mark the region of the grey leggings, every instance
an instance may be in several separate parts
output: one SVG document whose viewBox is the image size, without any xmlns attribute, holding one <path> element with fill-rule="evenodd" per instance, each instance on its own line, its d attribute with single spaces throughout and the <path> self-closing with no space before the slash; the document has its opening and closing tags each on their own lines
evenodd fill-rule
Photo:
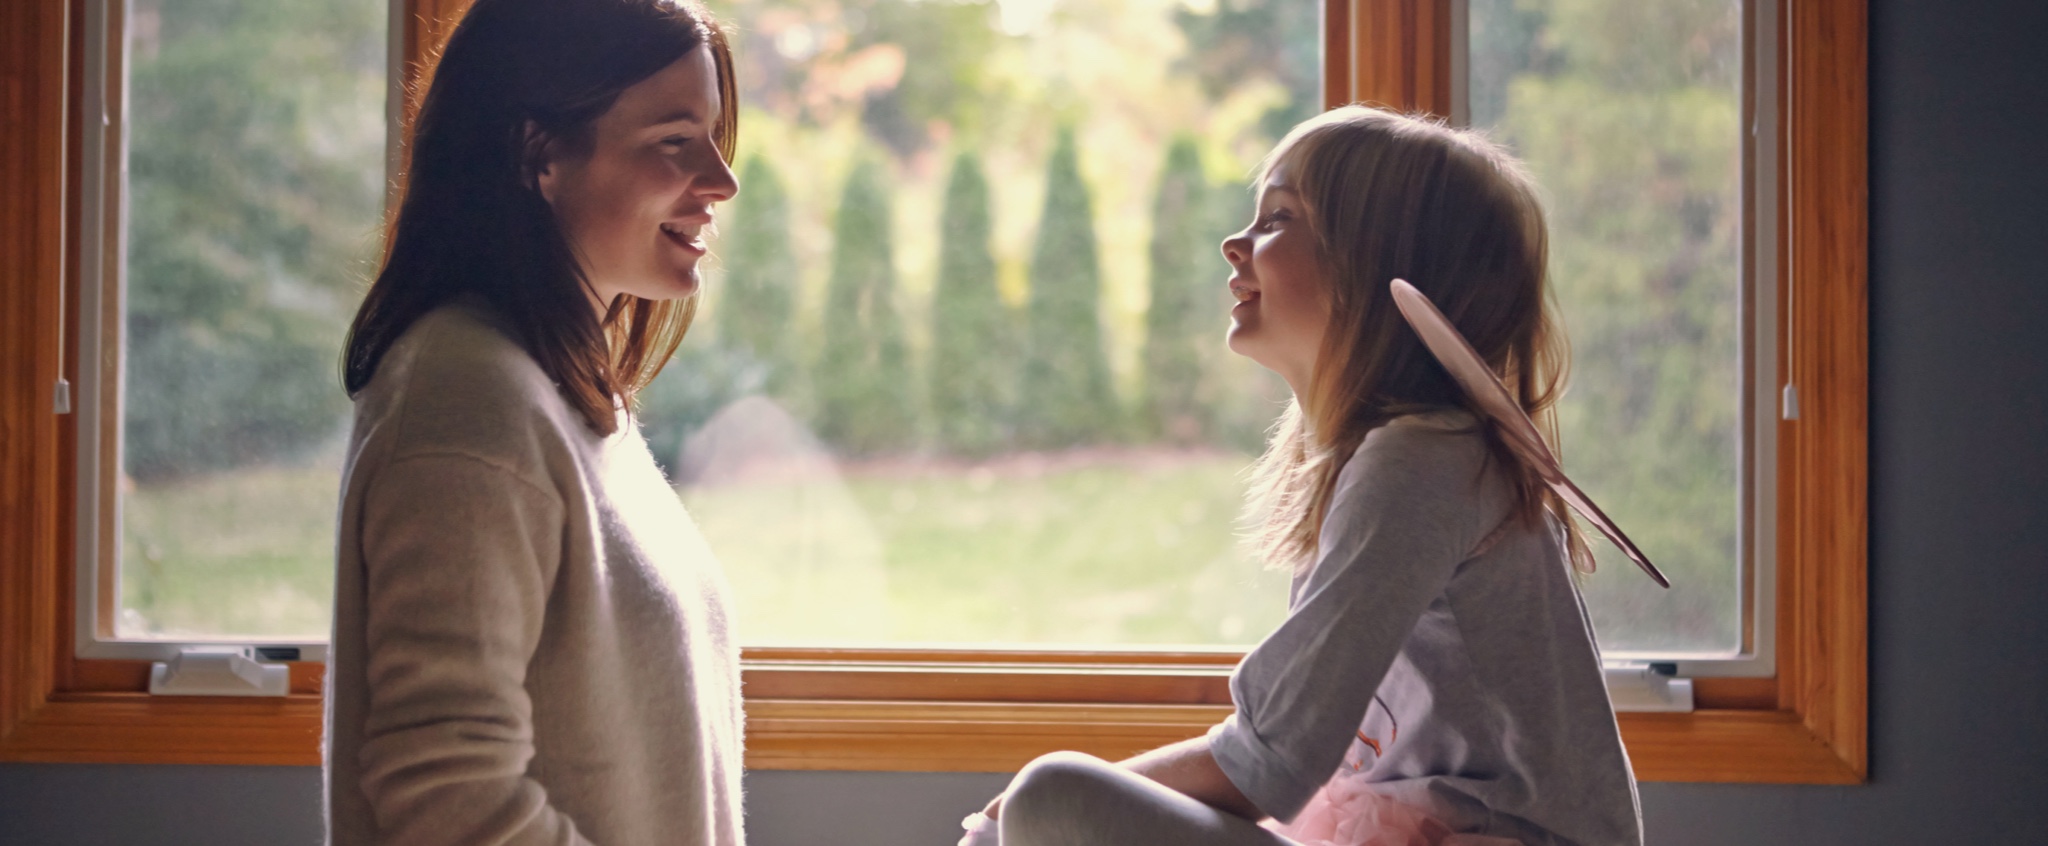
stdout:
<svg viewBox="0 0 2048 846">
<path fill-rule="evenodd" d="M 1023 769 L 1011 784 L 999 814 L 1002 846 L 1294 846 L 1294 842 L 1233 814 L 1215 808 L 1100 759 L 1080 753 L 1064 752 L 1042 756 Z"/>
</svg>

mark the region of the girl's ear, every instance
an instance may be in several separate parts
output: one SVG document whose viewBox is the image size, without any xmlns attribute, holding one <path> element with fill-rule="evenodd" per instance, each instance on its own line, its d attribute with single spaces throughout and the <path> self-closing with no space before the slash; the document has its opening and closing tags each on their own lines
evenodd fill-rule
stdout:
<svg viewBox="0 0 2048 846">
<path fill-rule="evenodd" d="M 555 144 L 533 120 L 526 120 L 523 127 L 522 180 L 529 189 L 536 190 L 550 204 L 554 204 L 554 173 L 552 162 Z"/>
</svg>

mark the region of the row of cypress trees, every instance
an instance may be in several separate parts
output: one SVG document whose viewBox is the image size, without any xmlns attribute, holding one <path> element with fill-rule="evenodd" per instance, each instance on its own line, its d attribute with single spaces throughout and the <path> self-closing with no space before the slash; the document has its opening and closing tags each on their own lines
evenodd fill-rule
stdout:
<svg viewBox="0 0 2048 846">
<path fill-rule="evenodd" d="M 891 232 L 893 212 L 883 163 L 863 157 L 849 171 L 834 218 L 831 268 L 814 343 L 804 343 L 797 327 L 797 265 L 789 247 L 790 197 L 779 173 L 758 155 L 743 165 L 745 192 L 736 204 L 724 252 L 726 277 L 716 309 L 717 344 L 762 365 L 765 389 L 807 409 L 821 438 L 850 454 L 876 454 L 928 447 L 974 457 L 1009 448 L 1054 448 L 1123 440 L 1199 441 L 1212 435 L 1214 397 L 1203 396 L 1207 364 L 1220 340 L 1223 266 L 1214 246 L 1244 198 L 1208 182 L 1193 138 L 1174 139 L 1159 179 L 1150 252 L 1150 296 L 1139 393 L 1127 402 L 1113 389 L 1100 310 L 1102 283 L 1091 193 L 1082 177 L 1076 138 L 1071 130 L 1061 130 L 1047 163 L 1045 200 L 1029 265 L 1029 295 L 1023 309 L 1009 307 L 1000 296 L 993 246 L 992 197 L 984 163 L 970 150 L 952 162 L 943 203 L 938 275 L 930 310 L 930 342 L 921 368 L 914 364 L 899 306 Z"/>
</svg>

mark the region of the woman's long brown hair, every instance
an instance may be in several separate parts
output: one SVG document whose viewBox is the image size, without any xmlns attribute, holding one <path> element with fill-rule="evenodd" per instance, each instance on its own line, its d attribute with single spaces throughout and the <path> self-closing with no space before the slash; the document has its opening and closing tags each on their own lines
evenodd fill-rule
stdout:
<svg viewBox="0 0 2048 846">
<path fill-rule="evenodd" d="M 657 374 L 679 345 L 695 313 L 696 296 L 666 302 L 619 295 L 600 319 L 590 306 L 589 283 L 550 207 L 528 178 L 532 145 L 527 128 L 577 147 L 622 92 L 702 46 L 712 50 L 722 104 L 713 139 L 727 161 L 733 157 L 738 125 L 737 89 L 729 43 L 717 21 L 696 0 L 476 0 L 457 27 L 432 70 L 432 80 L 407 140 L 411 161 L 401 180 L 402 201 L 389 226 L 383 264 L 354 319 L 343 357 L 343 385 L 352 396 L 369 384 L 389 347 L 421 316 L 463 294 L 479 296 L 508 321 L 521 344 L 593 430 L 606 436 L 617 430 L 616 402 L 626 403 Z"/>
<path fill-rule="evenodd" d="M 1553 405 L 1561 394 L 1568 368 L 1569 350 L 1553 316 L 1547 285 L 1547 233 L 1532 182 L 1512 155 L 1475 133 L 1454 130 L 1426 119 L 1349 105 L 1303 122 L 1278 144 L 1261 169 L 1258 185 L 1281 163 L 1304 204 L 1328 286 L 1331 313 L 1308 389 L 1284 413 L 1255 471 L 1248 512 L 1256 524 L 1253 540 L 1267 562 L 1301 571 L 1313 565 L 1321 527 L 1334 495 L 1338 474 L 1369 432 L 1405 413 L 1449 406 L 1472 407 L 1464 393 L 1405 323 L 1391 299 L 1390 279 L 1405 278 L 1429 297 L 1491 366 L 1557 450 Z M 1573 564 L 1590 569 L 1590 551 L 1565 507 L 1529 466 L 1524 466 L 1490 426 L 1483 424 L 1492 457 L 1505 467 L 1520 500 L 1515 517 L 1534 525 L 1548 512 L 1564 527 Z"/>
</svg>

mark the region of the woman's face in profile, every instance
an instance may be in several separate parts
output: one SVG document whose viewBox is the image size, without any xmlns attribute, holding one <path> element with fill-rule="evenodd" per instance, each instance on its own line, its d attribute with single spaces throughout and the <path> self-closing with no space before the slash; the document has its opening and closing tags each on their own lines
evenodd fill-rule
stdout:
<svg viewBox="0 0 2048 846">
<path fill-rule="evenodd" d="M 700 284 L 699 265 L 707 250 L 703 237 L 713 219 L 712 204 L 735 196 L 737 180 L 715 145 L 713 131 L 722 107 L 711 49 L 701 45 L 662 70 L 624 90 L 610 108 L 592 123 L 588 150 L 578 151 L 558 140 L 547 144 L 535 183 L 553 209 L 603 307 L 621 292 L 650 300 L 678 299 L 694 293 Z"/>
</svg>

